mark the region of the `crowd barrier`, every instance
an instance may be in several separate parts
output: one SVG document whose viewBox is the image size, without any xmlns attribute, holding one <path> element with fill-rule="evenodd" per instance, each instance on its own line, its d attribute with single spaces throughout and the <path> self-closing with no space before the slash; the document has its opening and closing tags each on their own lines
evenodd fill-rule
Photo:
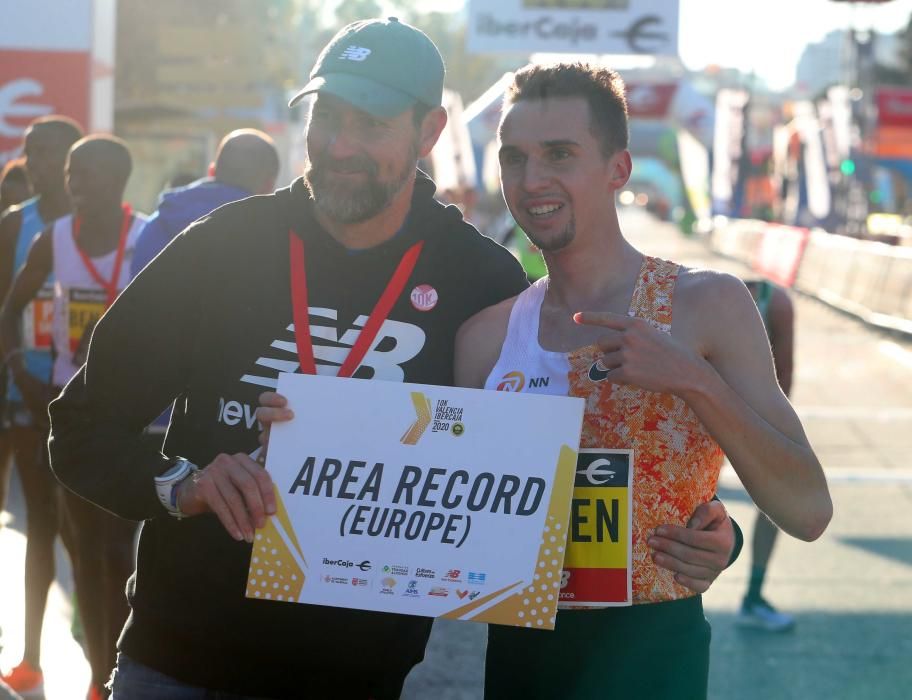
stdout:
<svg viewBox="0 0 912 700">
<path fill-rule="evenodd" d="M 709 236 L 709 245 L 715 252 L 743 262 L 759 273 L 782 285 L 815 297 L 872 325 L 912 335 L 912 248 L 856 239 L 828 233 L 823 230 L 784 226 L 755 220 L 717 220 Z"/>
</svg>

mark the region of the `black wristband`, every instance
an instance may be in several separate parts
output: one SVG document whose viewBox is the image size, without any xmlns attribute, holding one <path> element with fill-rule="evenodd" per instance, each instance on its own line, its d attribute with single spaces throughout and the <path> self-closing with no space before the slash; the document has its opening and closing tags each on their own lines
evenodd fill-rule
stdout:
<svg viewBox="0 0 912 700">
<path fill-rule="evenodd" d="M 743 533 L 736 520 L 729 515 L 733 527 L 735 540 L 734 546 L 728 562 L 725 568 L 729 568 L 738 558 L 742 550 L 744 542 L 744 538 Z"/>
<path fill-rule="evenodd" d="M 729 568 L 738 558 L 742 550 L 744 542 L 743 532 L 735 519 L 729 513 L 728 515 L 732 524 L 734 536 L 734 546 L 725 568 Z M 713 500 L 722 502 L 718 497 L 718 495 L 714 495 L 712 499 Z"/>
</svg>

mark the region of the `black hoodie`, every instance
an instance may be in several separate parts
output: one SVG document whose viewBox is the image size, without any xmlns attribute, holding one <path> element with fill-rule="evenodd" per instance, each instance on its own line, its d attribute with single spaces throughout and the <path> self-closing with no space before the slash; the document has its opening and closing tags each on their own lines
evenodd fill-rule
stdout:
<svg viewBox="0 0 912 700">
<path fill-rule="evenodd" d="M 177 455 L 206 466 L 220 453 L 252 452 L 258 445 L 254 414 L 259 393 L 273 386 L 280 371 L 298 371 L 292 324 L 289 263 L 289 229 L 304 239 L 312 337 L 318 366 L 340 363 L 404 253 L 417 239 L 425 243 L 414 271 L 355 377 L 447 385 L 452 383 L 454 337 L 461 323 L 478 311 L 522 291 L 526 284 L 523 270 L 509 254 L 463 221 L 458 210 L 433 200 L 434 184 L 419 174 L 406 226 L 390 240 L 364 251 L 349 251 L 321 229 L 314 219 L 309 191 L 301 179 L 279 192 L 226 205 L 182 233 L 129 286 L 95 328 L 87 364 L 52 405 L 52 465 L 59 479 L 76 493 L 121 517 L 144 521 L 139 545 L 137 570 L 127 586 L 132 611 L 119 643 L 122 654 L 186 683 L 235 693 L 277 698 L 395 698 L 409 669 L 421 660 L 432 622 L 426 618 L 246 599 L 244 595 L 251 545 L 231 539 L 213 515 L 177 520 L 167 515 L 156 499 L 152 478 L 167 470 Z M 141 442 L 142 430 L 177 397 L 163 455 Z M 437 305 L 414 304 L 410 292 L 421 284 L 436 290 Z"/>
</svg>

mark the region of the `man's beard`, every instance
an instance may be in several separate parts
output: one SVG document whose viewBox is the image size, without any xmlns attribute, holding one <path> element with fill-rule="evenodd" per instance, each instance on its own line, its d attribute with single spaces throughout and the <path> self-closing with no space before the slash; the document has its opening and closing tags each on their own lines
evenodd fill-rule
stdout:
<svg viewBox="0 0 912 700">
<path fill-rule="evenodd" d="M 570 244 L 575 236 L 575 219 L 571 218 L 564 230 L 549 240 L 545 241 L 539 239 L 530 233 L 526 232 L 527 237 L 531 243 L 544 252 L 556 252 L 564 248 Z"/>
<path fill-rule="evenodd" d="M 418 143 L 410 145 L 408 156 L 402 169 L 391 181 L 383 182 L 377 177 L 377 164 L 366 156 L 353 156 L 347 159 L 334 161 L 329 157 L 320 157 L 316 163 L 310 159 L 303 175 L 311 191 L 316 207 L 330 219 L 343 224 L 360 223 L 373 217 L 388 207 L 396 196 L 414 175 L 418 157 Z M 363 183 L 339 183 L 333 181 L 331 169 L 361 171 L 367 176 Z"/>
</svg>

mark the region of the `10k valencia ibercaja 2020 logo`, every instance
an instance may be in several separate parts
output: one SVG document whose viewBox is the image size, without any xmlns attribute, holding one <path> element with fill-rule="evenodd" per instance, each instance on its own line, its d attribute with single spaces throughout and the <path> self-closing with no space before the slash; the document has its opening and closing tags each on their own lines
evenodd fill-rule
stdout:
<svg viewBox="0 0 912 700">
<path fill-rule="evenodd" d="M 462 436 L 465 432 L 464 411 L 463 407 L 453 406 L 448 399 L 439 399 L 433 406 L 431 401 L 423 392 L 411 392 L 411 398 L 416 416 L 415 420 L 402 436 L 401 443 L 415 446 L 430 426 L 432 433 L 447 432 L 456 437 Z"/>
</svg>

